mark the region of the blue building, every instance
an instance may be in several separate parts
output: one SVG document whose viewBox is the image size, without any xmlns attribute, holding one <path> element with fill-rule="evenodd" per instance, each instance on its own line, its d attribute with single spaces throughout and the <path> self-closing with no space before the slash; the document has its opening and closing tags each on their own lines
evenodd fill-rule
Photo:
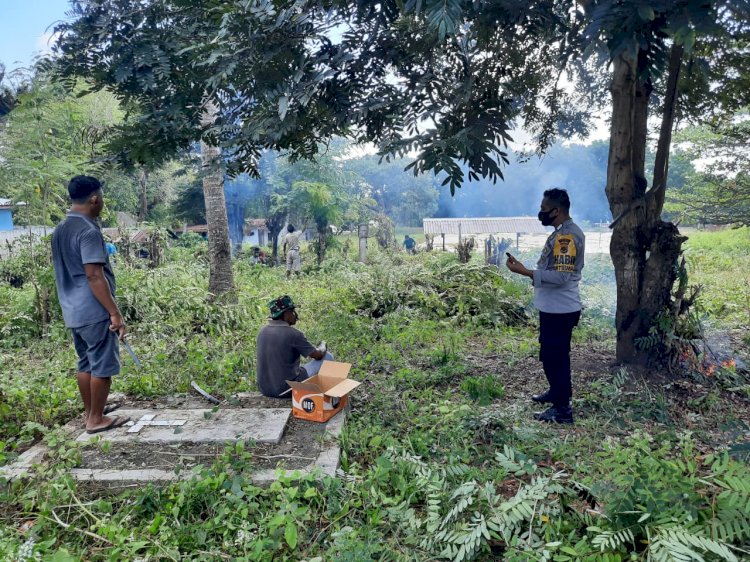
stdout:
<svg viewBox="0 0 750 562">
<path fill-rule="evenodd" d="M 12 231 L 13 229 L 12 212 L 15 206 L 11 204 L 11 199 L 6 199 L 0 198 L 0 231 Z"/>
</svg>

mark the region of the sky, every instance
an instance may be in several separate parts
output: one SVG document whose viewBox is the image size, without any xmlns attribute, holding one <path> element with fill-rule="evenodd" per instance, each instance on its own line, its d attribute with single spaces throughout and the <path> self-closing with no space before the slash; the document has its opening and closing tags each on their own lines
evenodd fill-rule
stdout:
<svg viewBox="0 0 750 562">
<path fill-rule="evenodd" d="M 49 50 L 48 42 L 55 22 L 65 18 L 65 13 L 69 8 L 69 0 L 0 0 L 0 61 L 6 66 L 7 72 L 20 67 L 28 67 L 33 60 L 34 56 Z"/>
</svg>

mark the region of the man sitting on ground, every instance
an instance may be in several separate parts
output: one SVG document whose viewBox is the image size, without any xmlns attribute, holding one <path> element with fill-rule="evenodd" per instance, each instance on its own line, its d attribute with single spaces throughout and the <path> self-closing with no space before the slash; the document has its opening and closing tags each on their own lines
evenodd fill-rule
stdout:
<svg viewBox="0 0 750 562">
<path fill-rule="evenodd" d="M 287 294 L 269 302 L 270 314 L 269 321 L 260 331 L 257 337 L 256 356 L 257 386 L 264 396 L 278 398 L 290 398 L 291 395 L 287 380 L 303 381 L 319 372 L 324 360 L 333 360 L 333 355 L 327 352 L 324 341 L 317 348 L 310 343 L 302 332 L 293 327 L 299 319 L 293 300 Z M 312 361 L 300 366 L 300 357 L 310 357 Z"/>
<path fill-rule="evenodd" d="M 258 246 L 252 247 L 252 252 L 250 258 L 250 263 L 253 265 L 266 265 L 266 255 Z"/>
</svg>

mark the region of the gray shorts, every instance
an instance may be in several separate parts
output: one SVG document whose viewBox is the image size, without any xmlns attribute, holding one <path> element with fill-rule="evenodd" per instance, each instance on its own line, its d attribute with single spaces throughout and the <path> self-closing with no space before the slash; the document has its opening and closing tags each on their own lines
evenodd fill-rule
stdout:
<svg viewBox="0 0 750 562">
<path fill-rule="evenodd" d="M 78 357 L 78 371 L 89 373 L 96 378 L 107 378 L 120 373 L 119 342 L 118 333 L 109 330 L 110 323 L 108 319 L 101 322 L 77 328 L 72 329 L 74 344 Z"/>
<path fill-rule="evenodd" d="M 287 270 L 296 272 L 300 270 L 300 257 L 299 248 L 288 250 L 286 257 L 286 262 Z"/>
</svg>

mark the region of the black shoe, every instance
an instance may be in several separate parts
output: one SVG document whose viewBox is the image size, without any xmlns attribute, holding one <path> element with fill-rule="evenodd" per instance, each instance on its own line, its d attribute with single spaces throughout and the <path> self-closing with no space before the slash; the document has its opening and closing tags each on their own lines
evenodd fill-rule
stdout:
<svg viewBox="0 0 750 562">
<path fill-rule="evenodd" d="M 567 424 L 571 424 L 574 422 L 573 418 L 572 409 L 569 407 L 557 407 L 553 406 L 543 412 L 534 414 L 534 419 L 545 422 L 553 422 Z"/>
<path fill-rule="evenodd" d="M 551 391 L 547 390 L 546 392 L 540 394 L 536 394 L 531 396 L 532 401 L 539 403 L 553 403 Z"/>
</svg>

